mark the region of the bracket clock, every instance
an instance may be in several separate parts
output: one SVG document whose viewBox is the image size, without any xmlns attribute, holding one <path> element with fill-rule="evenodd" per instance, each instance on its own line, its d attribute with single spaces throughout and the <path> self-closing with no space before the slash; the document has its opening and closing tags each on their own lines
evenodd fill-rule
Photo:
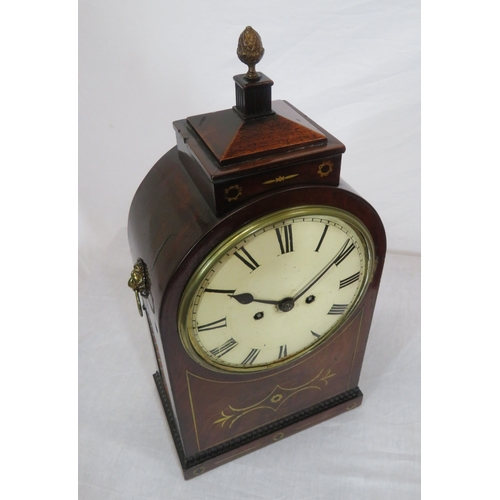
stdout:
<svg viewBox="0 0 500 500">
<path fill-rule="evenodd" d="M 153 375 L 186 479 L 190 479 L 238 457 L 361 405 L 362 397 L 358 382 L 386 252 L 385 231 L 376 210 L 340 178 L 341 159 L 346 146 L 286 101 L 271 100 L 272 79 L 254 69 L 264 52 L 259 34 L 248 26 L 239 37 L 237 55 L 248 67 L 247 73 L 235 76 L 236 104 L 230 109 L 188 117 L 173 123 L 178 144 L 160 159 L 143 180 L 134 197 L 129 214 L 128 233 L 134 265 L 129 284 L 135 293 L 139 313 L 146 318 L 157 362 L 157 372 Z"/>
</svg>

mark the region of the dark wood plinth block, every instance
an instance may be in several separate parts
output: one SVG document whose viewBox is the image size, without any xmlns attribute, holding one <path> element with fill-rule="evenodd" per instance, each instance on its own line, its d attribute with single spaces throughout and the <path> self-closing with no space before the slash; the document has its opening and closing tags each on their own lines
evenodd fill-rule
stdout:
<svg viewBox="0 0 500 500">
<path fill-rule="evenodd" d="M 236 95 L 236 106 L 233 108 L 245 119 L 266 116 L 274 113 L 271 106 L 273 81 L 263 74 L 260 74 L 260 80 L 247 80 L 244 75 L 238 75 L 234 76 Z"/>
</svg>

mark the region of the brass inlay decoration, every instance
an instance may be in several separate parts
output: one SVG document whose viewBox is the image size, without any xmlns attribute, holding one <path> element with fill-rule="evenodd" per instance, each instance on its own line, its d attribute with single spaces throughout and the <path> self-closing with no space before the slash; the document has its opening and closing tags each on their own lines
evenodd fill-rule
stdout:
<svg viewBox="0 0 500 500">
<path fill-rule="evenodd" d="M 281 433 L 277 433 L 273 438 L 273 441 L 278 441 L 284 438 L 285 436 L 283 432 L 279 432 Z"/>
<path fill-rule="evenodd" d="M 200 467 L 198 468 L 193 471 L 193 475 L 199 475 L 205 472 L 205 467 Z"/>
<path fill-rule="evenodd" d="M 248 66 L 248 70 L 245 76 L 246 79 L 251 80 L 258 80 L 260 77 L 255 68 L 256 64 L 261 60 L 265 52 L 260 35 L 251 27 L 247 26 L 240 36 L 238 42 L 237 53 L 238 59 Z"/>
<path fill-rule="evenodd" d="M 163 368 L 163 364 L 161 359 L 160 350 L 151 319 L 149 314 L 147 308 L 143 308 L 146 312 L 146 317 L 148 324 L 153 345 L 158 368 L 160 375 L 165 386 L 167 385 L 166 379 Z"/>
<path fill-rule="evenodd" d="M 302 391 L 311 389 L 316 390 L 320 390 L 325 386 L 328 385 L 328 380 L 336 375 L 328 369 L 322 369 L 312 380 L 300 386 L 292 388 L 283 388 L 278 384 L 267 397 L 251 406 L 244 408 L 235 408 L 229 405 L 228 409 L 221 411 L 221 417 L 212 423 L 219 424 L 222 428 L 227 424 L 228 429 L 232 427 L 234 423 L 242 417 L 253 411 L 260 410 L 271 410 L 275 412 L 289 399 Z M 320 384 L 324 382 L 324 386 Z"/>
<path fill-rule="evenodd" d="M 283 398 L 282 394 L 277 394 L 271 398 L 271 402 L 273 403 L 277 403 L 278 402 Z"/>
<path fill-rule="evenodd" d="M 318 169 L 318 173 L 320 177 L 325 177 L 329 175 L 333 170 L 333 163 L 330 161 L 326 161 L 322 163 L 321 163 Z"/>
<path fill-rule="evenodd" d="M 220 382 L 194 374 L 186 370 L 186 381 L 191 411 L 197 446 L 199 451 L 201 450 L 200 435 L 198 424 L 200 418 L 195 408 L 195 402 L 192 391 L 192 385 L 194 380 L 198 380 L 207 383 L 217 383 L 232 385 L 234 382 Z M 357 338 L 359 339 L 362 323 L 363 313 L 363 309 L 352 318 L 333 340 L 338 341 L 345 334 L 352 323 L 356 321 L 360 323 L 357 330 Z M 326 346 L 320 346 L 314 351 L 317 353 L 321 352 Z M 222 439 L 210 445 L 214 446 L 222 443 L 226 441 Z M 260 378 L 271 378 L 275 376 L 272 373 Z M 352 363 L 348 370 L 349 378 L 352 373 Z M 298 364 L 304 363 L 308 358 L 303 358 Z M 309 420 L 302 426 L 307 427 L 310 425 Z M 270 395 L 270 397 L 275 395 L 274 389 Z M 348 388 L 350 385 L 350 381 L 346 386 Z M 331 417 L 322 417 L 326 419 Z M 278 395 L 281 392 L 277 392 Z M 318 419 L 319 422 L 322 419 Z M 255 380 L 249 381 L 254 382 Z M 232 410 L 230 409 L 227 413 Z"/>
<path fill-rule="evenodd" d="M 230 202 L 237 200 L 242 194 L 242 190 L 241 186 L 240 186 L 236 184 L 236 185 L 229 186 L 229 187 L 225 189 L 225 199 Z"/>
<path fill-rule="evenodd" d="M 266 185 L 270 184 L 282 182 L 284 181 L 298 176 L 300 174 L 290 174 L 292 175 L 283 176 L 279 176 L 274 179 L 272 179 L 264 182 L 262 183 Z"/>
<path fill-rule="evenodd" d="M 356 337 L 356 342 L 354 351 L 352 356 L 351 363 L 351 367 L 349 373 L 349 379 L 346 390 L 350 387 L 350 381 L 352 373 L 352 367 L 353 367 L 357 352 L 358 348 L 359 341 L 363 320 L 364 308 L 363 308 L 358 315 L 360 318 L 358 329 Z"/>
<path fill-rule="evenodd" d="M 357 403 L 355 402 L 350 404 L 346 407 L 346 410 L 349 411 L 357 407 Z"/>
<path fill-rule="evenodd" d="M 150 293 L 150 282 L 148 273 L 146 265 L 143 260 L 139 258 L 135 264 L 131 273 L 131 276 L 128 282 L 128 286 L 135 292 L 136 301 L 140 316 L 143 316 L 142 307 L 141 303 L 140 296 L 147 298 Z"/>
</svg>

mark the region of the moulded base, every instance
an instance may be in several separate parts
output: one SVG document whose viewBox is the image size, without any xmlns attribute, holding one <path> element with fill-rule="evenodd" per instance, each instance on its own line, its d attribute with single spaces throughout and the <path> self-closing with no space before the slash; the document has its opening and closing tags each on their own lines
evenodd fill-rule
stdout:
<svg viewBox="0 0 500 500">
<path fill-rule="evenodd" d="M 168 395 L 165 390 L 160 374 L 157 372 L 153 375 L 180 460 L 185 480 L 190 479 L 253 451 L 278 441 L 319 423 L 353 409 L 361 405 L 363 397 L 361 390 L 357 387 L 344 392 L 308 408 L 284 418 L 270 423 L 212 448 L 203 451 L 192 456 L 186 457 L 182 448 L 182 443 L 175 420 Z"/>
</svg>

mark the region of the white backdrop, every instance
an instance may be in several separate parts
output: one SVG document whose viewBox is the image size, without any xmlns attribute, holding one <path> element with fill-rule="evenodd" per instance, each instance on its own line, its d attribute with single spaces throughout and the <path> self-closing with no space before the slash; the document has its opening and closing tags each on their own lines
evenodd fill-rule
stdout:
<svg viewBox="0 0 500 500">
<path fill-rule="evenodd" d="M 79 8 L 79 248 L 80 293 L 79 378 L 79 487 L 81 500 L 114 499 L 240 499 L 396 499 L 415 500 L 419 499 L 420 331 L 420 4 L 414 0 L 323 0 L 183 1 L 81 0 Z M 361 408 L 240 459 L 187 483 L 183 481 L 152 379 L 154 361 L 144 322 L 137 314 L 132 293 L 125 286 L 131 267 L 126 235 L 127 213 L 136 189 L 153 164 L 176 143 L 171 122 L 195 114 L 229 108 L 234 104 L 234 76 L 247 70 L 235 55 L 238 36 L 248 24 L 260 33 L 267 53 L 257 68 L 274 80 L 273 99 L 286 99 L 348 146 L 342 162 L 342 177 L 377 209 L 386 227 L 389 252 L 360 384 L 366 398 Z"/>
<path fill-rule="evenodd" d="M 79 247 L 80 279 L 84 281 L 120 228 L 126 226 L 129 206 L 137 187 L 154 163 L 176 143 L 171 122 L 195 114 L 229 108 L 235 103 L 233 75 L 246 72 L 246 68 L 236 57 L 238 35 L 249 24 L 260 33 L 266 52 L 258 68 L 274 80 L 273 99 L 287 100 L 343 142 L 348 147 L 343 159 L 342 177 L 372 203 L 379 212 L 386 226 L 389 250 L 420 253 L 420 43 L 419 2 L 414 0 L 314 0 L 303 2 L 292 0 L 215 1 L 195 0 L 180 2 L 164 1 L 83 0 L 80 4 L 79 33 Z"/>
</svg>

